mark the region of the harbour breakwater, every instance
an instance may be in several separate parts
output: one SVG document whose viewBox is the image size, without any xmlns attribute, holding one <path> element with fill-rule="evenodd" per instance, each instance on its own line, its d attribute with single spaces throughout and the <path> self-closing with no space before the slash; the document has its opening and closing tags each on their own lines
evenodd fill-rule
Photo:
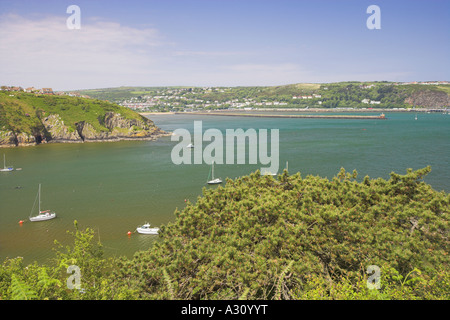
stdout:
<svg viewBox="0 0 450 320">
<path fill-rule="evenodd" d="M 191 115 L 196 115 L 219 116 L 227 116 L 250 117 L 257 117 L 280 118 L 310 118 L 333 119 L 370 119 L 385 120 L 387 119 L 384 114 L 378 115 L 379 116 L 371 115 L 320 115 L 316 114 L 306 115 L 300 115 L 278 114 L 265 114 L 255 113 L 219 112 L 183 112 L 177 113 L 174 114 Z"/>
</svg>

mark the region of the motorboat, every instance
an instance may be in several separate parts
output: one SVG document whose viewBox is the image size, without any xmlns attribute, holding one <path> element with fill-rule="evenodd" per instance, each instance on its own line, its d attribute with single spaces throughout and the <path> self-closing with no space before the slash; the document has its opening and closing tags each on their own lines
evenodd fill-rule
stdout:
<svg viewBox="0 0 450 320">
<path fill-rule="evenodd" d="M 137 227 L 136 231 L 141 234 L 150 234 L 154 235 L 158 234 L 159 228 L 156 227 L 152 228 L 151 229 L 151 225 L 149 223 L 145 223 L 144 225 Z"/>
</svg>

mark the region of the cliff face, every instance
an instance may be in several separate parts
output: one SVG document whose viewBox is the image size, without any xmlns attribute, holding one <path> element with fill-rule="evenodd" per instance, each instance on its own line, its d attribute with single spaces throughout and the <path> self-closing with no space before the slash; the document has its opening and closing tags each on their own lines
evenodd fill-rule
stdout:
<svg viewBox="0 0 450 320">
<path fill-rule="evenodd" d="M 11 93 L 0 89 L 0 147 L 32 145 L 43 143 L 78 143 L 92 141 L 110 141 L 138 139 L 152 140 L 166 133 L 160 129 L 150 120 L 127 108 L 105 101 L 66 96 L 39 95 L 21 92 Z"/>
<path fill-rule="evenodd" d="M 84 141 L 105 141 L 141 139 L 148 139 L 165 133 L 161 129 L 157 128 L 151 120 L 144 118 L 140 121 L 135 119 L 127 119 L 117 113 L 107 112 L 105 115 L 104 119 L 99 119 L 99 123 L 103 125 L 107 130 L 101 131 L 95 129 L 92 124 L 84 121 L 76 123 L 78 138 Z"/>
<path fill-rule="evenodd" d="M 33 145 L 36 144 L 36 138 L 34 135 L 26 133 L 20 132 L 22 133 L 16 133 L 13 131 L 0 131 L 0 147 L 19 146 Z"/>
<path fill-rule="evenodd" d="M 45 138 L 46 141 L 50 141 L 71 142 L 80 142 L 82 141 L 78 133 L 64 124 L 64 122 L 58 114 L 53 114 L 41 119 L 41 120 L 45 130 L 42 138 Z"/>
<path fill-rule="evenodd" d="M 447 93 L 439 91 L 432 91 L 428 90 L 426 91 L 414 92 L 409 97 L 405 99 L 405 103 L 407 103 L 413 106 L 429 108 L 435 108 L 450 107 L 450 97 Z"/>
<path fill-rule="evenodd" d="M 17 141 L 17 138 L 13 131 L 9 131 L 0 131 L 0 145 L 7 146 L 12 145 L 16 145 Z"/>
<path fill-rule="evenodd" d="M 118 113 L 111 112 L 107 112 L 104 117 L 100 117 L 98 125 L 101 125 L 102 129 L 97 129 L 90 123 L 85 121 L 81 121 L 75 124 L 76 130 L 64 123 L 59 114 L 52 114 L 40 119 L 42 125 L 34 128 L 33 132 L 25 132 L 17 133 L 12 130 L 0 130 L 0 147 L 33 145 L 43 143 L 77 143 L 93 141 L 143 140 L 152 140 L 167 134 L 159 128 L 154 125 L 153 121 L 143 117 L 142 120 L 131 119 L 127 119 Z"/>
</svg>

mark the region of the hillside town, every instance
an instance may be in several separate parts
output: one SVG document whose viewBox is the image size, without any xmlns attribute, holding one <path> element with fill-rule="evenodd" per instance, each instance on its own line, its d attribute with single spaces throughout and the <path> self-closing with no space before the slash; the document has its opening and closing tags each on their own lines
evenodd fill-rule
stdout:
<svg viewBox="0 0 450 320">
<path fill-rule="evenodd" d="M 429 81 L 415 82 L 390 82 L 349 83 L 348 87 L 356 88 L 351 92 L 346 89 L 347 84 L 331 84 L 319 86 L 312 88 L 308 87 L 297 89 L 293 87 L 287 89 L 280 86 L 271 91 L 264 87 L 126 87 L 103 89 L 96 89 L 81 91 L 56 91 L 51 88 L 42 88 L 14 86 L 1 86 L 0 90 L 10 92 L 10 96 L 14 96 L 14 92 L 22 92 L 40 95 L 54 95 L 107 100 L 138 112 L 159 111 L 163 112 L 172 111 L 178 112 L 180 111 L 189 112 L 201 110 L 217 110 L 221 109 L 238 110 L 267 109 L 300 108 L 306 109 L 310 108 L 357 109 L 385 108 L 402 109 L 409 106 L 404 103 L 405 98 L 395 101 L 393 97 L 377 91 L 381 88 L 393 88 L 397 86 L 442 86 L 449 85 L 450 81 Z M 444 101 L 437 108 L 448 108 L 448 103 Z M 417 104 L 412 102 L 408 104 L 412 106 Z"/>
<path fill-rule="evenodd" d="M 182 108 L 187 112 L 192 111 L 195 109 L 238 109 L 249 110 L 255 107 L 278 107 L 287 106 L 288 102 L 274 101 L 263 101 L 259 102 L 251 98 L 237 98 L 224 101 L 214 100 L 192 99 L 188 97 L 177 95 L 168 95 L 164 95 L 135 97 L 119 102 L 119 105 L 121 105 L 137 111 L 143 111 L 155 109 L 169 109 L 167 108 L 175 109 Z"/>
<path fill-rule="evenodd" d="M 55 91 L 51 88 L 41 88 L 29 87 L 25 88 L 18 86 L 2 86 L 1 85 L 0 90 L 4 91 L 17 92 L 21 92 L 38 94 L 51 95 L 63 95 L 79 97 L 86 98 L 90 98 L 89 96 L 81 94 L 77 92 L 73 92 Z"/>
</svg>

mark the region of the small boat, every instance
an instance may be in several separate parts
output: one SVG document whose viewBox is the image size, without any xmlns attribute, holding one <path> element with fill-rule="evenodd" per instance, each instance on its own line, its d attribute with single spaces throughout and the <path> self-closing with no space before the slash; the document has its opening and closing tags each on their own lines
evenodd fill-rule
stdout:
<svg viewBox="0 0 450 320">
<path fill-rule="evenodd" d="M 273 173 L 270 171 L 264 169 L 266 168 L 263 168 L 262 172 L 261 170 L 262 175 L 267 175 L 276 176 L 279 174 L 277 173 Z M 286 161 L 286 168 L 285 168 L 288 172 L 288 161 Z"/>
<path fill-rule="evenodd" d="M 36 201 L 35 200 L 35 204 L 33 206 L 32 212 L 31 212 L 29 220 L 33 222 L 49 220 L 55 218 L 56 218 L 56 213 L 52 212 L 53 211 L 47 210 L 41 211 L 41 203 L 40 198 L 41 190 L 41 186 L 39 183 L 38 197 L 37 195 L 38 201 L 38 215 L 33 217 L 31 217 Z"/>
<path fill-rule="evenodd" d="M 187 147 L 188 148 L 194 148 L 194 145 L 190 143 Z"/>
<path fill-rule="evenodd" d="M 137 227 L 136 231 L 141 234 L 154 234 L 154 235 L 158 234 L 159 228 L 151 228 L 149 223 L 145 223 L 144 225 Z"/>
<path fill-rule="evenodd" d="M 209 180 L 210 176 L 208 176 L 208 178 L 207 183 L 210 184 L 221 184 L 222 182 L 223 181 L 219 178 L 214 178 L 214 162 L 212 162 L 212 165 L 210 173 L 212 178 L 213 179 Z"/>
<path fill-rule="evenodd" d="M 415 120 L 418 120 L 417 113 L 415 116 Z"/>
<path fill-rule="evenodd" d="M 278 173 L 274 173 L 268 170 L 265 169 L 267 168 L 262 168 L 261 173 L 262 175 L 266 175 L 277 176 Z"/>
<path fill-rule="evenodd" d="M 4 156 L 4 168 L 2 169 L 0 169 L 0 172 L 9 172 L 14 170 L 13 167 L 6 167 L 6 162 L 5 153 Z"/>
</svg>

